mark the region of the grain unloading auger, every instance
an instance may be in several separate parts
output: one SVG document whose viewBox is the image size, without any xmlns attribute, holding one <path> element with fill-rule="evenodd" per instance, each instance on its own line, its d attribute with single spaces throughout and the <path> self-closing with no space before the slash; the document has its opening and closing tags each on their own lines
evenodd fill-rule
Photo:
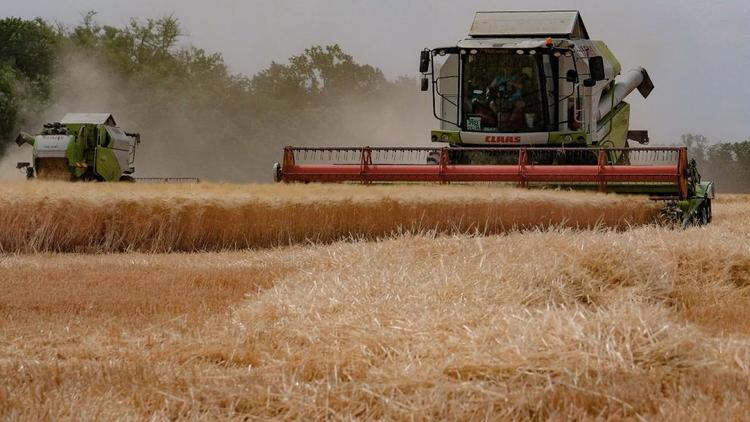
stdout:
<svg viewBox="0 0 750 422">
<path fill-rule="evenodd" d="M 655 87 L 645 69 L 637 68 L 621 74 L 621 65 L 602 41 L 591 41 L 578 11 L 554 11 L 550 12 L 477 12 L 469 37 L 454 46 L 421 51 L 420 58 L 423 92 L 432 87 L 434 116 L 441 122 L 441 129 L 432 131 L 431 141 L 449 144 L 443 148 L 417 147 L 286 147 L 282 163 L 275 167 L 275 180 L 287 182 L 357 182 L 366 183 L 411 182 L 464 183 L 479 182 L 506 182 L 528 187 L 555 187 L 646 195 L 669 202 L 670 213 L 685 223 L 705 224 L 711 221 L 712 183 L 701 181 L 694 161 L 689 159 L 686 148 L 629 148 L 628 139 L 643 145 L 649 142 L 648 132 L 629 130 L 630 105 L 624 99 L 636 89 L 646 98 Z"/>
</svg>

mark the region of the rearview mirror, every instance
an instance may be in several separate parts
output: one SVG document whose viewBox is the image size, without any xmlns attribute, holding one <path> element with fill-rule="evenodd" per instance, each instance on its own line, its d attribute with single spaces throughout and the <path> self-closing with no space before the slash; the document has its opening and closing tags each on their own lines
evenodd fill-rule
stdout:
<svg viewBox="0 0 750 422">
<path fill-rule="evenodd" d="M 421 80 L 421 91 L 424 92 L 425 92 L 429 90 L 429 80 L 427 77 L 423 77 Z"/>
<path fill-rule="evenodd" d="M 420 60 L 419 69 L 420 73 L 427 73 L 429 69 L 430 65 L 431 58 L 431 54 L 430 50 L 424 50 L 420 52 Z"/>
<path fill-rule="evenodd" d="M 596 81 L 601 81 L 606 79 L 603 58 L 600 56 L 597 56 L 589 58 L 589 64 L 590 78 Z"/>
</svg>

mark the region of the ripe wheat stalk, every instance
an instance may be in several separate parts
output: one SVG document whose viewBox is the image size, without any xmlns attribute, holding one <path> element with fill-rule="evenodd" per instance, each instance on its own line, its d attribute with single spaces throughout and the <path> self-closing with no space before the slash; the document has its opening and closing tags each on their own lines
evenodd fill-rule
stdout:
<svg viewBox="0 0 750 422">
<path fill-rule="evenodd" d="M 455 186 L 403 186 L 263 185 L 251 186 L 229 185 L 116 185 L 49 183 L 38 182 L 0 185 L 0 252 L 107 252 L 138 251 L 151 252 L 228 250 L 280 246 L 299 243 L 327 243 L 344 239 L 377 239 L 401 233 L 496 234 L 513 230 L 552 227 L 581 228 L 605 227 L 621 229 L 656 222 L 660 207 L 642 198 L 553 191 L 525 191 L 503 188 Z"/>
</svg>

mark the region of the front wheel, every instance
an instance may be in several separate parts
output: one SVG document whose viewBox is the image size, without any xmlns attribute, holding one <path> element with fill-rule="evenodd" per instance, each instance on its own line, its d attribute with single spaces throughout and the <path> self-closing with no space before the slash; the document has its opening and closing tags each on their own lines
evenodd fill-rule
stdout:
<svg viewBox="0 0 750 422">
<path fill-rule="evenodd" d="M 132 177 L 132 176 L 126 175 L 122 175 L 119 180 L 120 182 L 131 183 L 135 183 L 135 178 Z"/>
<path fill-rule="evenodd" d="M 700 217 L 700 221 L 701 225 L 705 225 L 709 224 L 712 220 L 712 212 L 711 199 L 707 198 L 701 208 Z"/>
<path fill-rule="evenodd" d="M 278 163 L 274 163 L 273 168 L 273 181 L 277 183 L 282 182 L 282 168 L 281 164 L 277 162 Z"/>
<path fill-rule="evenodd" d="M 704 226 L 708 224 L 712 221 L 712 213 L 711 200 L 708 198 L 706 198 L 696 211 L 691 220 L 693 225 L 698 226 Z"/>
</svg>

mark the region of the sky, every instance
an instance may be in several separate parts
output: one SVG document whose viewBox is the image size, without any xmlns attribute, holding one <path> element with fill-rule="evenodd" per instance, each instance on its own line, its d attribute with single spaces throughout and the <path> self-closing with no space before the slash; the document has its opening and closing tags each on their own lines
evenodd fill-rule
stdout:
<svg viewBox="0 0 750 422">
<path fill-rule="evenodd" d="M 417 74 L 417 54 L 422 48 L 451 45 L 467 35 L 475 10 L 519 10 L 580 9 L 591 38 L 605 41 L 622 63 L 624 70 L 640 65 L 648 70 L 657 88 L 648 99 L 643 101 L 636 92 L 629 100 L 633 106 L 632 128 L 650 130 L 652 140 L 661 143 L 678 143 L 681 133 L 701 133 L 716 141 L 750 139 L 750 74 L 750 32 L 746 22 L 750 21 L 750 1 L 744 0 L 623 0 L 517 1 L 495 0 L 221 0 L 0 0 L 0 16 L 39 17 L 69 25 L 79 22 L 86 11 L 95 9 L 99 23 L 122 26 L 132 17 L 177 16 L 186 29 L 185 43 L 223 54 L 232 71 L 252 75 L 274 61 L 282 61 L 312 45 L 339 43 L 359 61 L 381 67 L 388 77 Z"/>
</svg>

